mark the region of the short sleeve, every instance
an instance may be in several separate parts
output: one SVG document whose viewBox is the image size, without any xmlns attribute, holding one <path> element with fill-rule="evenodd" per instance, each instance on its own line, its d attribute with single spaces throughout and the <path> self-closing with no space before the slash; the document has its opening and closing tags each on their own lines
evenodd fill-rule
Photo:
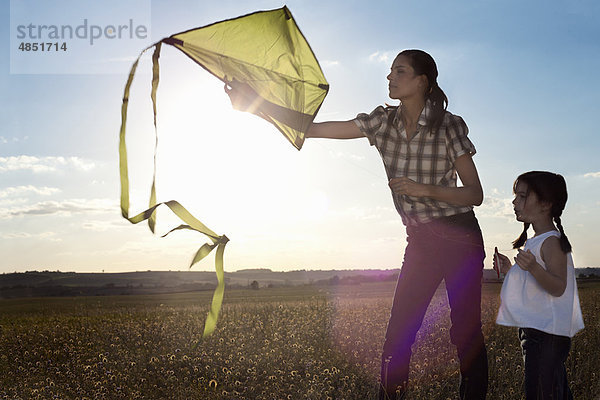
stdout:
<svg viewBox="0 0 600 400">
<path fill-rule="evenodd" d="M 474 145 L 467 136 L 468 134 L 468 127 L 461 117 L 448 113 L 447 116 L 449 119 L 446 127 L 447 149 L 449 158 L 452 163 L 454 163 L 456 159 L 465 154 L 475 155 L 476 150 Z"/>
<path fill-rule="evenodd" d="M 379 106 L 369 114 L 363 113 L 358 114 L 354 121 L 357 126 L 360 130 L 368 139 L 371 145 L 375 145 L 375 138 L 377 134 L 383 131 L 385 127 L 384 125 L 387 118 L 387 114 L 386 110 L 383 106 Z"/>
</svg>

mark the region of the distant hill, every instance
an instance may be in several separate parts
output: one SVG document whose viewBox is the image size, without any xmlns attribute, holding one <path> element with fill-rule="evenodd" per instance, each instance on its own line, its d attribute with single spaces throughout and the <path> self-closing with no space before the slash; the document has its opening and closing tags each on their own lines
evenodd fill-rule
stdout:
<svg viewBox="0 0 600 400">
<path fill-rule="evenodd" d="M 579 279 L 583 279 L 591 277 L 592 279 L 597 278 L 595 279 L 600 279 L 600 268 L 576 268 L 576 277 Z M 494 281 L 498 282 L 503 280 L 503 278 L 498 279 L 496 271 L 491 269 L 484 269 L 483 277 L 485 281 L 490 282 L 494 282 Z"/>
<path fill-rule="evenodd" d="M 83 273 L 52 271 L 29 271 L 22 273 L 6 273 L 0 275 L 0 298 L 58 296 L 114 295 L 125 294 L 148 294 L 182 292 L 214 289 L 217 283 L 216 274 L 211 271 L 155 271 L 112 273 Z M 321 270 L 275 271 L 268 269 L 249 269 L 225 273 L 225 284 L 230 287 L 250 287 L 255 280 L 255 287 L 300 285 L 355 284 L 362 282 L 392 280 L 397 278 L 398 270 L 335 270 L 325 271 Z"/>
<path fill-rule="evenodd" d="M 600 268 L 593 268 L 589 267 L 587 268 L 576 268 L 576 273 L 578 278 L 586 278 L 593 277 L 600 278 Z"/>
<path fill-rule="evenodd" d="M 58 296 L 75 296 L 167 293 L 206 290 L 213 290 L 217 283 L 216 274 L 211 271 L 156 271 L 109 273 L 84 273 L 49 271 L 31 271 L 22 273 L 10 273 L 0 274 L 0 298 Z M 317 270 L 273 271 L 269 269 L 246 269 L 233 272 L 225 272 L 225 282 L 228 287 L 251 287 L 258 288 L 271 286 L 322 285 L 355 285 L 368 282 L 385 281 L 396 281 L 399 269 L 383 270 Z M 584 268 L 576 270 L 579 278 L 600 278 L 600 268 Z M 484 269 L 484 282 L 500 282 L 495 271 Z"/>
</svg>

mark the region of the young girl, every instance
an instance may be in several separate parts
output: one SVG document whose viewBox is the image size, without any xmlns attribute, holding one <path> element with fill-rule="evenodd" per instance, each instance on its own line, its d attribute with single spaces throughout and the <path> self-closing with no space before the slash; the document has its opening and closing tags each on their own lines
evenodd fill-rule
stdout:
<svg viewBox="0 0 600 400">
<path fill-rule="evenodd" d="M 501 292 L 501 304 L 496 322 L 501 325 L 519 327 L 519 338 L 521 342 L 525 366 L 524 388 L 527 400 L 573 399 L 569 388 L 564 364 L 569 353 L 572 337 L 584 327 L 579 301 L 570 244 L 564 232 L 560 219 L 567 200 L 566 180 L 560 175 L 549 172 L 532 171 L 520 175 L 515 182 L 513 189 L 515 196 L 513 203 L 517 220 L 524 223 L 524 230 L 512 246 L 518 250 L 514 267 L 505 255 L 496 252 L 493 265 L 496 270 L 506 274 Z M 535 235 L 527 239 L 527 229 L 532 225 Z"/>
<path fill-rule="evenodd" d="M 488 381 L 486 352 L 481 327 L 481 284 L 484 254 L 483 238 L 472 207 L 482 203 L 483 193 L 473 158 L 476 149 L 467 136 L 468 129 L 463 119 L 446 111 L 448 100 L 437 81 L 438 71 L 434 59 L 422 50 L 405 50 L 395 58 L 388 76 L 389 97 L 400 101 L 399 106 L 377 107 L 369 114 L 361 113 L 354 120 L 313 123 L 306 134 L 307 138 L 353 139 L 366 138 L 378 151 L 384 164 L 395 206 L 406 226 L 407 244 L 394 298 L 382 353 L 380 399 L 404 399 L 409 375 L 411 348 L 433 295 L 440 283 L 444 280 L 451 308 L 451 340 L 457 346 L 461 374 L 460 399 L 485 399 Z M 261 100 L 245 85 L 230 81 L 226 90 L 236 108 L 273 115 L 293 126 L 294 117 L 286 117 L 286 110 Z M 457 175 L 463 185 L 457 186 Z"/>
</svg>

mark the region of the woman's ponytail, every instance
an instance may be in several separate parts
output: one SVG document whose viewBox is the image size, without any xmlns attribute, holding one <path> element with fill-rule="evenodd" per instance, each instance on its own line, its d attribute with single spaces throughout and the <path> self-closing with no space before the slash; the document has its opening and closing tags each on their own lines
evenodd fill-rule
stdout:
<svg viewBox="0 0 600 400">
<path fill-rule="evenodd" d="M 428 127 L 430 134 L 436 135 L 442 124 L 448 104 L 448 99 L 446 95 L 439 86 L 437 81 L 438 73 L 437 66 L 434 59 L 427 53 L 421 50 L 413 49 L 403 51 L 398 55 L 402 55 L 411 59 L 411 65 L 416 75 L 424 75 L 427 77 L 428 87 L 425 93 L 425 98 L 431 102 L 432 111 L 428 121 Z"/>
<path fill-rule="evenodd" d="M 443 122 L 444 117 L 448 104 L 448 99 L 446 95 L 436 81 L 430 83 L 430 89 L 427 98 L 431 103 L 432 109 L 432 113 L 430 119 L 430 133 L 433 135 L 437 134 L 438 131 Z"/>
</svg>

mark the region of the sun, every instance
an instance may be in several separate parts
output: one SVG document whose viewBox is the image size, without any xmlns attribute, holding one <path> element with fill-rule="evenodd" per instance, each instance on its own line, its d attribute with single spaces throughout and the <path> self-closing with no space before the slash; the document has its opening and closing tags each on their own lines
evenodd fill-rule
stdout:
<svg viewBox="0 0 600 400">
<path fill-rule="evenodd" d="M 226 234 L 231 240 L 226 257 L 247 263 L 251 260 L 265 260 L 274 242 L 287 243 L 293 238 L 292 245 L 306 251 L 307 232 L 315 220 L 324 217 L 328 212 L 329 199 L 323 187 L 316 188 L 310 170 L 310 153 L 298 151 L 274 126 L 258 116 L 233 109 L 221 82 L 208 73 L 198 74 L 197 66 L 192 72 L 183 68 L 175 73 L 167 66 L 161 76 L 157 97 L 158 150 L 156 160 L 156 185 L 158 202 L 176 200 L 205 225 L 219 235 Z M 154 134 L 151 105 L 146 97 L 145 111 L 137 111 L 136 118 L 145 121 L 141 125 L 129 130 L 130 172 L 132 214 L 147 209 L 153 170 Z M 166 206 L 158 209 L 156 233 L 162 235 L 182 223 Z M 189 247 L 191 255 L 199 239 L 195 232 L 181 231 L 170 236 L 169 246 L 183 249 Z M 208 257 L 200 264 L 212 265 L 212 257 Z M 144 98 L 144 92 L 140 91 L 135 94 Z"/>
<path fill-rule="evenodd" d="M 224 225 L 233 222 L 239 224 L 252 219 L 250 214 L 271 215 L 289 207 L 290 191 L 298 190 L 297 183 L 302 180 L 298 152 L 275 127 L 258 116 L 233 109 L 220 81 L 209 75 L 187 85 L 179 83 L 166 85 L 159 89 L 157 109 L 158 113 L 157 191 L 158 201 L 176 200 L 209 226 L 203 219 L 215 220 Z M 153 135 L 148 135 L 147 141 L 154 142 Z"/>
</svg>

